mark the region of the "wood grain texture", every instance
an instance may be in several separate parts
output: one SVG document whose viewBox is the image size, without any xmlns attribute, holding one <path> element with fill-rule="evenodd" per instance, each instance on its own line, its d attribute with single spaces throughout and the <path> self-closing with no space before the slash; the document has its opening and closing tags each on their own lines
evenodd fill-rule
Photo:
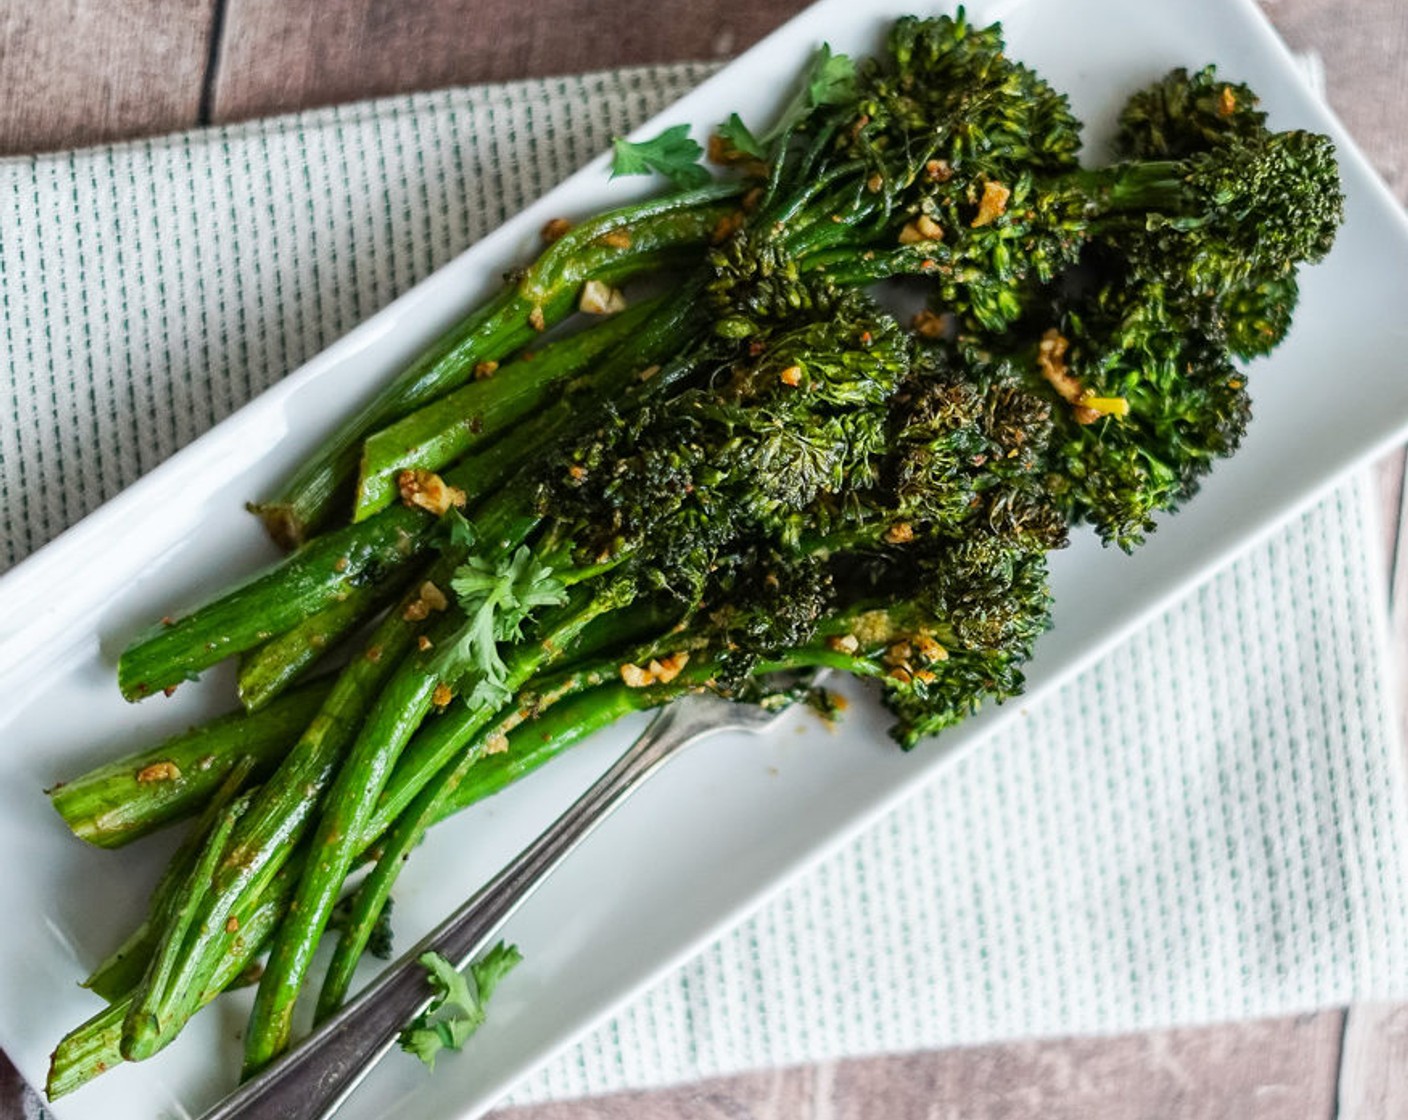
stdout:
<svg viewBox="0 0 1408 1120">
<path fill-rule="evenodd" d="M 1260 0 L 1261 6 L 1288 44 L 1295 50 L 1316 50 L 1324 60 L 1328 101 L 1400 200 L 1408 203 L 1408 131 L 1403 125 L 1408 93 L 1408 6 L 1396 0 L 1355 0 L 1346 4 L 1324 0 Z"/>
<path fill-rule="evenodd" d="M 412 5 L 395 0 L 329 0 L 317 5 L 288 4 L 283 0 L 229 0 L 214 89 L 213 120 L 228 121 L 364 97 L 462 84 L 576 72 L 641 63 L 722 58 L 737 53 L 802 9 L 805 0 L 729 0 L 693 5 L 661 3 L 656 0 L 620 0 L 604 5 L 589 0 L 440 0 Z"/>
<path fill-rule="evenodd" d="M 498 1110 L 488 1120 L 915 1120 L 1013 1120 L 1040 1116 L 1044 1120 L 1147 1120 L 1158 1116 L 1186 1120 L 1327 1120 L 1334 1115 L 1341 1015 L 1327 1013 L 1202 1029 L 1162 1031 L 1111 1038 L 1031 1042 L 848 1061 L 713 1080 L 688 1087 L 650 1093 L 624 1093 L 587 1100 Z M 1362 1118 L 1398 1116 L 1402 1112 L 1365 1112 Z M 1404 1045 L 1408 1046 L 1408 1013 L 1402 1015 Z"/>
<path fill-rule="evenodd" d="M 0 4 L 0 137 L 0 155 L 79 146 L 185 128 L 196 125 L 216 0 L 40 0 L 10 0 Z"/>
<path fill-rule="evenodd" d="M 1386 1120 L 1408 1116 L 1408 1078 L 1404 1074 L 1408 1067 L 1408 1005 L 1360 1004 L 1350 1010 L 1345 1026 L 1336 1116 L 1336 1120 Z"/>
</svg>

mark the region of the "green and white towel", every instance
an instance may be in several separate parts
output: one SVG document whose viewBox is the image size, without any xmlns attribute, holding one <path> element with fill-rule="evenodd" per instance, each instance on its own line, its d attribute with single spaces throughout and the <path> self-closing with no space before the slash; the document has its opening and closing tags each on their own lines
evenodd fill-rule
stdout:
<svg viewBox="0 0 1408 1120">
<path fill-rule="evenodd" d="M 856 842 L 793 884 L 765 909 L 518 1087 L 520 1102 L 676 1081 L 753 1067 L 1022 1036 L 1113 1031 L 1261 1015 L 1408 994 L 1408 800 L 1389 696 L 1368 481 L 1359 478 L 1286 528 L 1004 733 L 965 757 Z M 17 561 L 457 253 L 711 70 L 697 64 L 444 92 L 70 154 L 0 162 L 0 564 Z"/>
</svg>

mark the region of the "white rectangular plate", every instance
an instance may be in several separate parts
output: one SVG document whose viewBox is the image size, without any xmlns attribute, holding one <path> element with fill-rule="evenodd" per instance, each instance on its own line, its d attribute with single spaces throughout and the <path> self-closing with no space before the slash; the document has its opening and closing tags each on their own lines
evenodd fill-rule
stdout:
<svg viewBox="0 0 1408 1120">
<path fill-rule="evenodd" d="M 268 491 L 345 411 L 487 291 L 506 266 L 523 257 L 545 219 L 619 204 L 650 186 L 607 182 L 604 156 L 5 577 L 0 592 L 0 893 L 12 915 L 0 964 L 0 1044 L 32 1082 L 41 1085 L 53 1042 L 97 1007 L 75 983 L 136 919 L 170 841 L 151 841 L 120 857 L 86 848 L 68 837 L 40 791 L 57 778 L 228 705 L 229 675 L 218 672 L 168 703 L 123 704 L 114 685 L 114 653 L 138 626 L 212 590 L 273 554 L 242 502 Z M 1307 274 L 1294 336 L 1252 375 L 1257 416 L 1241 455 L 1220 467 L 1196 501 L 1132 560 L 1083 537 L 1054 563 L 1057 621 L 1029 675 L 1032 693 L 1048 690 L 1310 500 L 1344 472 L 1399 440 L 1408 424 L 1408 389 L 1397 322 L 1408 303 L 1408 230 L 1399 209 L 1332 118 L 1301 83 L 1290 57 L 1249 0 L 1143 5 L 1121 0 L 970 3 L 974 21 L 1004 20 L 1011 52 L 1069 92 L 1096 151 L 1126 93 L 1177 65 L 1216 64 L 1261 93 L 1274 125 L 1328 131 L 1339 141 L 1349 218 L 1330 259 Z M 510 924 L 527 960 L 500 992 L 489 1024 L 462 1059 L 443 1062 L 431 1078 L 409 1060 L 385 1061 L 345 1110 L 346 1117 L 466 1117 L 482 1111 L 520 1077 L 649 982 L 736 922 L 787 878 L 839 844 L 1003 720 L 1017 715 L 1015 707 L 993 710 L 942 741 L 905 756 L 884 739 L 882 715 L 863 704 L 831 735 L 802 720 L 765 741 L 726 738 L 684 757 L 603 827 Z M 639 725 L 632 722 L 595 740 L 517 789 L 439 828 L 410 864 L 397 895 L 398 943 L 407 946 L 559 811 Z M 890 18 L 914 7 L 910 0 L 823 0 L 639 131 L 689 121 L 699 136 L 732 111 L 763 121 L 818 43 L 855 55 L 874 50 Z M 133 1120 L 199 1114 L 236 1078 L 245 1001 L 230 997 L 199 1016 L 183 1038 L 153 1061 L 116 1070 L 53 1109 L 59 1120 Z"/>
</svg>

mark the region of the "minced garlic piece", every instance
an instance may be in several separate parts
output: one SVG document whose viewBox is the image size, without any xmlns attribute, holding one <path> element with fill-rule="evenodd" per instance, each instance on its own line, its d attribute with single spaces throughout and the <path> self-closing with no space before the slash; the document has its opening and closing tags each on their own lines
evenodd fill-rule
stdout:
<svg viewBox="0 0 1408 1120">
<path fill-rule="evenodd" d="M 432 703 L 438 708 L 443 708 L 449 705 L 453 698 L 453 691 L 447 684 L 441 682 L 436 685 L 432 695 Z"/>
<path fill-rule="evenodd" d="M 540 235 L 545 243 L 550 243 L 557 241 L 572 228 L 572 223 L 564 218 L 558 217 L 550 220 L 541 228 Z"/>
<path fill-rule="evenodd" d="M 951 166 L 946 160 L 938 159 L 930 159 L 925 166 L 925 173 L 931 181 L 938 183 L 946 182 L 952 178 L 953 172 Z"/>
<path fill-rule="evenodd" d="M 1038 347 L 1037 362 L 1042 375 L 1065 401 L 1072 405 L 1074 418 L 1081 424 L 1091 424 L 1103 416 L 1112 415 L 1121 418 L 1129 414 L 1129 401 L 1118 397 L 1097 397 L 1069 372 L 1064 358 L 1070 343 L 1052 327 L 1045 332 Z"/>
<path fill-rule="evenodd" d="M 926 309 L 916 313 L 911 322 L 911 327 L 916 334 L 925 339 L 936 340 L 944 337 L 948 332 L 950 321 L 950 316 Z"/>
<path fill-rule="evenodd" d="M 474 380 L 481 381 L 490 379 L 499 368 L 499 362 L 491 360 L 477 362 L 473 369 Z"/>
<path fill-rule="evenodd" d="M 972 228 L 978 228 L 992 223 L 1006 211 L 1007 203 L 1011 195 L 1011 189 L 999 182 L 989 180 L 984 183 L 983 195 L 979 202 L 978 214 L 971 223 Z"/>
<path fill-rule="evenodd" d="M 647 667 L 643 668 L 632 663 L 626 663 L 620 666 L 619 672 L 624 683 L 630 688 L 641 688 L 657 683 L 669 683 L 674 680 L 688 663 L 689 655 L 687 651 L 679 651 L 661 659 L 652 659 Z"/>
<path fill-rule="evenodd" d="M 144 784 L 165 781 L 175 781 L 181 779 L 181 772 L 178 766 L 173 762 L 167 760 L 151 764 L 139 770 L 136 776 L 136 782 Z"/>
<path fill-rule="evenodd" d="M 853 654 L 859 649 L 859 641 L 853 633 L 843 635 L 834 635 L 827 639 L 827 645 L 832 651 L 845 654 Z"/>
<path fill-rule="evenodd" d="M 633 239 L 629 229 L 620 228 L 609 231 L 598 238 L 601 243 L 609 247 L 623 250 L 628 249 L 633 245 Z"/>
<path fill-rule="evenodd" d="M 928 635 L 920 635 L 914 639 L 914 644 L 920 656 L 930 662 L 940 662 L 948 659 L 948 652 L 936 639 Z"/>
<path fill-rule="evenodd" d="M 909 222 L 901 229 L 898 240 L 901 245 L 909 245 L 943 240 L 943 231 L 941 226 L 927 215 L 923 214 Z"/>
<path fill-rule="evenodd" d="M 419 621 L 425 619 L 432 612 L 440 612 L 447 609 L 448 601 L 443 592 L 431 581 L 425 581 L 420 587 L 417 598 L 407 605 L 402 614 L 403 619 L 410 621 Z"/>
<path fill-rule="evenodd" d="M 882 539 L 889 544 L 902 544 L 913 540 L 914 534 L 912 526 L 907 522 L 897 522 L 886 530 Z"/>
<path fill-rule="evenodd" d="M 587 280 L 583 286 L 579 300 L 579 310 L 584 313 L 595 315 L 609 315 L 626 310 L 627 302 L 622 292 L 598 280 Z"/>
<path fill-rule="evenodd" d="M 687 651 L 679 651 L 659 660 L 652 660 L 649 667 L 655 678 L 660 683 L 669 683 L 674 680 L 685 667 L 690 659 Z"/>
<path fill-rule="evenodd" d="M 858 617 L 852 627 L 852 632 L 859 642 L 867 646 L 877 644 L 893 637 L 894 633 L 888 612 L 881 610 L 866 611 Z"/>
<path fill-rule="evenodd" d="M 784 384 L 792 387 L 796 387 L 801 383 L 803 371 L 799 365 L 792 365 L 782 370 L 779 374 L 779 380 Z"/>
<path fill-rule="evenodd" d="M 939 224 L 926 214 L 921 214 L 915 221 L 916 229 L 923 238 L 930 241 L 939 241 L 943 239 L 943 229 Z"/>
<path fill-rule="evenodd" d="M 1050 328 L 1043 335 L 1038 346 L 1037 363 L 1042 375 L 1065 401 L 1076 405 L 1084 393 L 1083 385 L 1068 370 L 1065 361 L 1065 355 L 1069 346 L 1069 341 L 1054 328 Z"/>
<path fill-rule="evenodd" d="M 397 481 L 402 502 L 409 507 L 418 507 L 440 517 L 452 507 L 463 507 L 467 500 L 465 491 L 447 484 L 434 472 L 418 469 L 407 469 L 399 473 Z"/>
</svg>

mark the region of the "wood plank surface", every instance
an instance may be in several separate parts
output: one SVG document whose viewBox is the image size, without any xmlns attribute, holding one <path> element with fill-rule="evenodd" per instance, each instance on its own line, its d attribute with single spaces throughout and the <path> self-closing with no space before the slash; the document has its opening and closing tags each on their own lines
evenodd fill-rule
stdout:
<svg viewBox="0 0 1408 1120">
<path fill-rule="evenodd" d="M 1408 1004 L 1359 1004 L 1350 1009 L 1344 1028 L 1336 1120 L 1397 1120 L 1408 1115 Z"/>
<path fill-rule="evenodd" d="M 724 1078 L 667 1091 L 617 1094 L 592 1099 L 498 1110 L 486 1120 L 943 1120 L 1091 1120 L 1150 1120 L 1327 1120 L 1334 1115 L 1341 1016 L 1328 1013 L 1202 1029 L 1161 1031 L 1111 1038 L 1029 1042 L 838 1062 Z M 1379 1120 L 1404 1113 L 1363 1113 Z"/>
<path fill-rule="evenodd" d="M 0 6 L 0 155 L 80 146 L 196 126 L 217 0 L 57 0 L 15 0 Z"/>
<path fill-rule="evenodd" d="M 1408 104 L 1408 5 L 1398 0 L 1353 0 L 1344 3 L 1327 0 L 1259 0 L 1261 7 L 1293 50 L 1314 50 L 1324 62 L 1328 102 L 1401 201 L 1408 201 L 1408 130 L 1403 123 Z"/>
<path fill-rule="evenodd" d="M 314 5 L 289 4 L 282 0 L 230 0 L 214 89 L 213 120 L 228 121 L 357 98 L 462 84 L 585 71 L 639 63 L 722 58 L 735 54 L 806 6 L 804 0 L 724 0 L 702 4 L 674 4 L 651 0 L 616 0 L 608 5 L 586 0 L 446 0 L 411 5 L 394 0 L 330 0 Z"/>
</svg>

